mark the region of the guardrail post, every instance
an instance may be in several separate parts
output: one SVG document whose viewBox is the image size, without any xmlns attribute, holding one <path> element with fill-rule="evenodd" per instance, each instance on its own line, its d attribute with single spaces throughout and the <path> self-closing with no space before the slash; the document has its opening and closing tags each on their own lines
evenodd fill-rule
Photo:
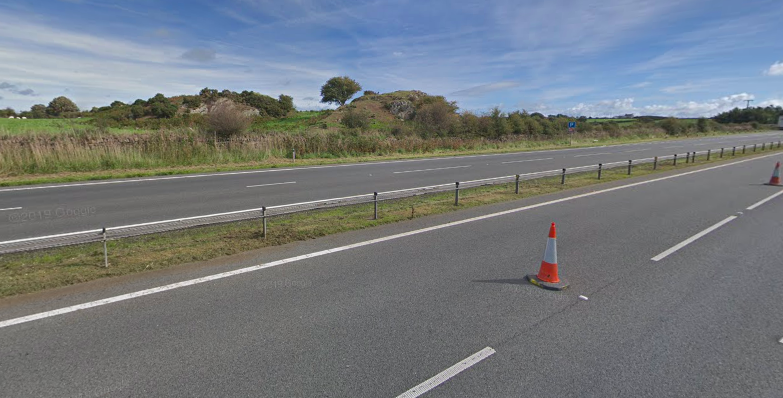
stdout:
<svg viewBox="0 0 783 398">
<path fill-rule="evenodd" d="M 602 165 L 603 164 L 599 163 L 598 168 L 598 180 L 600 180 L 602 175 Z"/>
<path fill-rule="evenodd" d="M 455 185 L 455 206 L 458 206 L 459 202 L 459 182 L 456 182 Z"/>
<path fill-rule="evenodd" d="M 761 150 L 764 151 L 766 146 L 765 143 L 762 143 L 762 145 Z"/>
<path fill-rule="evenodd" d="M 732 148 L 732 156 L 735 156 L 736 148 L 736 146 Z M 756 149 L 754 144 L 754 151 L 755 153 L 755 149 Z"/>
<path fill-rule="evenodd" d="M 707 155 L 707 159 L 705 160 L 709 161 L 711 156 L 711 150 L 708 150 Z"/>
<path fill-rule="evenodd" d="M 627 174 L 630 175 L 631 175 L 632 167 L 632 160 L 629 160 L 628 163 L 628 170 Z"/>
<path fill-rule="evenodd" d="M 378 193 L 376 192 L 374 192 L 374 218 L 372 219 L 377 220 L 378 218 Z"/>
<path fill-rule="evenodd" d="M 689 163 L 690 159 L 691 152 L 687 152 L 686 155 L 686 164 Z"/>
<path fill-rule="evenodd" d="M 561 181 L 561 185 L 563 185 L 565 184 L 566 172 L 566 168 L 563 168 L 562 170 Z"/>
<path fill-rule="evenodd" d="M 292 149 L 292 161 L 295 162 L 296 160 L 296 151 L 295 149 L 296 148 Z"/>
<path fill-rule="evenodd" d="M 654 158 L 654 165 L 653 170 L 657 170 L 658 161 L 658 157 L 656 155 Z"/>
<path fill-rule="evenodd" d="M 676 166 L 677 164 L 677 154 L 674 154 L 673 161 L 673 166 Z"/>
<path fill-rule="evenodd" d="M 742 150 L 742 154 L 745 154 L 746 152 L 746 145 L 743 145 Z"/>
<path fill-rule="evenodd" d="M 753 148 L 753 152 L 756 152 L 757 146 L 757 144 L 754 144 Z"/>
<path fill-rule="evenodd" d="M 778 149 L 781 148 L 781 141 L 778 141 L 777 149 L 778 147 Z"/>
<path fill-rule="evenodd" d="M 695 163 L 696 159 L 696 155 L 697 153 L 695 150 L 692 155 L 691 163 Z"/>
<path fill-rule="evenodd" d="M 721 150 L 719 158 L 722 158 L 724 154 L 724 148 L 721 148 Z"/>
<path fill-rule="evenodd" d="M 267 237 L 267 222 L 266 211 L 266 207 L 262 207 L 262 211 L 263 231 L 263 238 L 266 239 Z"/>
<path fill-rule="evenodd" d="M 520 188 L 520 176 L 518 173 L 515 177 L 515 194 L 519 194 Z"/>
<path fill-rule="evenodd" d="M 105 268 L 108 268 L 108 261 L 107 240 L 107 231 L 105 227 L 104 227 L 102 231 L 103 244 L 104 254 L 104 264 Z"/>
</svg>

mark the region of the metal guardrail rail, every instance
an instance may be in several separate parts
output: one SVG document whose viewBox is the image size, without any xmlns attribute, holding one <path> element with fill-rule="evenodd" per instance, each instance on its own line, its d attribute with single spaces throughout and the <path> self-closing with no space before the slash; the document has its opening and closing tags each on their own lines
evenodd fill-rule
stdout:
<svg viewBox="0 0 783 398">
<path fill-rule="evenodd" d="M 548 177 L 561 176 L 561 183 L 565 183 L 567 175 L 592 171 L 597 171 L 599 180 L 604 170 L 627 167 L 629 176 L 636 165 L 653 163 L 655 169 L 660 162 L 671 160 L 676 165 L 678 161 L 687 163 L 694 162 L 697 155 L 707 155 L 707 161 L 713 156 L 723 157 L 736 155 L 739 150 L 743 154 L 750 150 L 756 152 L 760 147 L 754 143 L 752 148 L 748 145 L 710 149 L 686 153 L 616 162 L 505 176 L 420 187 L 367 194 L 258 208 L 199 216 L 98 229 L 0 242 L 0 254 L 5 254 L 89 243 L 104 242 L 112 240 L 184 229 L 195 227 L 251 220 L 263 220 L 264 237 L 267 233 L 266 220 L 271 217 L 329 208 L 374 203 L 376 219 L 379 202 L 450 191 L 455 191 L 455 204 L 459 204 L 459 190 L 502 184 L 515 183 L 518 194 L 520 181 L 531 180 Z M 774 146 L 780 149 L 781 141 L 762 144 L 761 150 L 770 149 Z"/>
</svg>

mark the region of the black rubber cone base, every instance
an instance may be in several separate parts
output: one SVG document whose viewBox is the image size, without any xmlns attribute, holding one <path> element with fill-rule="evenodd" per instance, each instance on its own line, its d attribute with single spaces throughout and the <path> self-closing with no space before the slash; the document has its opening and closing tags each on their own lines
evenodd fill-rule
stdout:
<svg viewBox="0 0 783 398">
<path fill-rule="evenodd" d="M 565 280 L 561 279 L 561 281 L 557 283 L 546 282 L 541 280 L 535 275 L 531 274 L 526 276 L 526 277 L 530 283 L 539 287 L 549 290 L 560 291 L 565 289 L 568 287 L 568 283 Z"/>
</svg>

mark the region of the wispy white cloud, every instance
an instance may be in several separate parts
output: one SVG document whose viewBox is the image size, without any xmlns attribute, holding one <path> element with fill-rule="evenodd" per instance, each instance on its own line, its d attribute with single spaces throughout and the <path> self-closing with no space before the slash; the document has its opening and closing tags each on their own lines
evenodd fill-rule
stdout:
<svg viewBox="0 0 783 398">
<path fill-rule="evenodd" d="M 763 107 L 770 106 L 776 106 L 783 107 L 783 98 L 773 98 L 775 99 L 771 99 L 761 102 L 759 105 Z"/>
<path fill-rule="evenodd" d="M 590 53 L 613 46 L 629 38 L 635 33 L 655 23 L 658 18 L 678 9 L 687 8 L 693 0 L 673 2 L 653 0 L 607 0 L 599 2 L 589 2 L 574 0 L 559 0 L 521 3 L 517 1 L 509 0 L 496 3 L 494 14 L 497 20 L 510 34 L 508 39 L 522 49 L 559 48 L 566 53 L 577 54 Z"/>
<path fill-rule="evenodd" d="M 254 25 L 258 24 L 258 21 L 242 13 L 238 12 L 233 9 L 226 7 L 219 6 L 215 8 L 216 11 L 223 15 L 243 23 L 247 25 Z"/>
<path fill-rule="evenodd" d="M 727 111 L 744 104 L 745 100 L 754 99 L 754 95 L 746 93 L 741 93 L 704 101 L 680 101 L 673 104 L 654 104 L 636 107 L 634 98 L 630 98 L 600 101 L 592 103 L 581 103 L 565 110 L 566 114 L 577 116 L 608 117 L 626 114 L 684 117 L 710 117 L 721 112 Z"/>
<path fill-rule="evenodd" d="M 584 94 L 595 91 L 595 87 L 564 87 L 562 88 L 546 89 L 541 95 L 541 99 L 544 101 L 554 101 L 563 99 L 572 98 Z"/>
<path fill-rule="evenodd" d="M 629 88 L 637 88 L 635 89 L 644 88 L 650 86 L 652 83 L 648 81 L 643 81 L 645 82 L 642 82 L 629 86 Z"/>
<path fill-rule="evenodd" d="M 780 61 L 773 63 L 765 72 L 766 75 L 771 76 L 783 76 L 783 61 Z"/>
<path fill-rule="evenodd" d="M 729 19 L 710 21 L 699 27 L 682 33 L 663 41 L 663 45 L 669 49 L 662 53 L 643 62 L 638 63 L 630 68 L 630 72 L 644 72 L 687 65 L 707 63 L 722 55 L 731 54 L 739 50 L 746 50 L 752 47 L 768 47 L 773 44 L 765 40 L 761 41 L 755 39 L 769 30 L 776 25 L 783 14 L 783 8 L 779 9 L 771 8 L 763 12 L 746 15 L 736 16 Z"/>
<path fill-rule="evenodd" d="M 453 92 L 449 95 L 457 97 L 465 97 L 482 96 L 495 91 L 503 90 L 520 86 L 520 82 L 510 81 L 503 81 L 475 86 L 465 89 Z"/>
<path fill-rule="evenodd" d="M 688 83 L 677 85 L 668 86 L 661 89 L 662 92 L 670 94 L 681 93 L 687 93 L 696 92 L 702 90 L 705 86 L 702 84 L 695 84 L 689 81 Z"/>
</svg>

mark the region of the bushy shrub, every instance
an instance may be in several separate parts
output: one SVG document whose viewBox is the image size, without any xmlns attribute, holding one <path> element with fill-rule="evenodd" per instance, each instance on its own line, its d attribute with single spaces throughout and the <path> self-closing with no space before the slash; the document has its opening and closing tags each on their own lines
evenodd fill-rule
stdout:
<svg viewBox="0 0 783 398">
<path fill-rule="evenodd" d="M 414 120 L 420 129 L 423 136 L 428 136 L 432 134 L 441 135 L 449 131 L 452 125 L 456 120 L 455 107 L 451 104 L 445 101 L 435 101 L 421 105 L 417 110 Z"/>
<path fill-rule="evenodd" d="M 341 124 L 346 127 L 353 129 L 365 130 L 370 127 L 371 122 L 370 118 L 370 114 L 366 111 L 360 111 L 350 106 L 344 113 L 341 119 Z"/>
<path fill-rule="evenodd" d="M 662 127 L 666 133 L 671 136 L 676 136 L 684 134 L 686 131 L 685 127 L 682 122 L 678 119 L 674 118 L 667 118 L 660 122 L 661 129 Z"/>
<path fill-rule="evenodd" d="M 244 132 L 248 129 L 252 122 L 254 117 L 247 109 L 230 101 L 222 101 L 215 104 L 210 111 L 207 118 L 207 124 L 210 132 L 222 138 L 227 138 Z"/>
</svg>

